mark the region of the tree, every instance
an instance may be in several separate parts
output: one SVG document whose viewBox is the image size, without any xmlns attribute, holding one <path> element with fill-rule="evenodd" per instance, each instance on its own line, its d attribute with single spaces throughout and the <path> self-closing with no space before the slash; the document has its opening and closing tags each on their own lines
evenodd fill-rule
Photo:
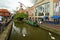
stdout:
<svg viewBox="0 0 60 40">
<path fill-rule="evenodd" d="M 21 21 L 22 19 L 23 21 L 23 19 L 28 17 L 28 14 L 24 13 L 21 13 L 17 12 L 14 16 L 13 18 Z"/>
</svg>

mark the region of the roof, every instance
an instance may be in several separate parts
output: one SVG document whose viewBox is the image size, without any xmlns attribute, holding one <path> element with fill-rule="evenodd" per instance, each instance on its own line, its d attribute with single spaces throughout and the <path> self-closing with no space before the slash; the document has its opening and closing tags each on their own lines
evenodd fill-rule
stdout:
<svg viewBox="0 0 60 40">
<path fill-rule="evenodd" d="M 9 13 L 10 12 L 6 9 L 0 9 L 0 13 L 1 12 L 7 13 L 5 12 Z"/>
<path fill-rule="evenodd" d="M 10 16 L 10 12 L 6 9 L 0 9 L 0 16 Z"/>
</svg>

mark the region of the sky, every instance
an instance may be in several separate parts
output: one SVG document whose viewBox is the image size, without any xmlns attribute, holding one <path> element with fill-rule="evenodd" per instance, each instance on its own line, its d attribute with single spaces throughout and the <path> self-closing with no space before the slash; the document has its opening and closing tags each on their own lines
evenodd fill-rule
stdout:
<svg viewBox="0 0 60 40">
<path fill-rule="evenodd" d="M 34 1 L 30 0 L 0 0 L 0 8 L 5 9 L 7 9 L 12 13 L 20 8 L 20 6 L 19 2 L 23 3 L 24 4 L 23 8 L 26 9 L 26 7 L 29 7 L 33 6 L 34 2 L 33 4 Z M 24 6 L 25 6 L 25 7 L 24 8 Z"/>
</svg>

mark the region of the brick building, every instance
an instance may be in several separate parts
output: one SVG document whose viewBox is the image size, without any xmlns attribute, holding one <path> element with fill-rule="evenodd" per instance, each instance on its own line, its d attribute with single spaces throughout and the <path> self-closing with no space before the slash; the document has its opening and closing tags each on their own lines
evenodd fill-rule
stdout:
<svg viewBox="0 0 60 40">
<path fill-rule="evenodd" d="M 10 12 L 6 9 L 0 9 L 0 16 L 2 16 L 6 17 L 10 16 Z"/>
</svg>

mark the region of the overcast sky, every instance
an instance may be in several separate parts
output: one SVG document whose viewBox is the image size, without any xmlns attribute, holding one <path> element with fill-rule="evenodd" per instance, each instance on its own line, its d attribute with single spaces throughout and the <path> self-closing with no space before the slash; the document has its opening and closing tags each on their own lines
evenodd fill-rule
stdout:
<svg viewBox="0 0 60 40">
<path fill-rule="evenodd" d="M 18 6 L 21 5 L 17 2 L 19 2 L 23 3 L 26 7 L 30 7 L 33 6 L 33 1 L 31 0 L 0 0 L 0 8 L 7 9 L 11 12 L 15 11 L 13 10 L 18 10 L 16 9 L 20 7 Z M 26 8 L 24 7 L 23 7 L 24 9 Z"/>
</svg>

